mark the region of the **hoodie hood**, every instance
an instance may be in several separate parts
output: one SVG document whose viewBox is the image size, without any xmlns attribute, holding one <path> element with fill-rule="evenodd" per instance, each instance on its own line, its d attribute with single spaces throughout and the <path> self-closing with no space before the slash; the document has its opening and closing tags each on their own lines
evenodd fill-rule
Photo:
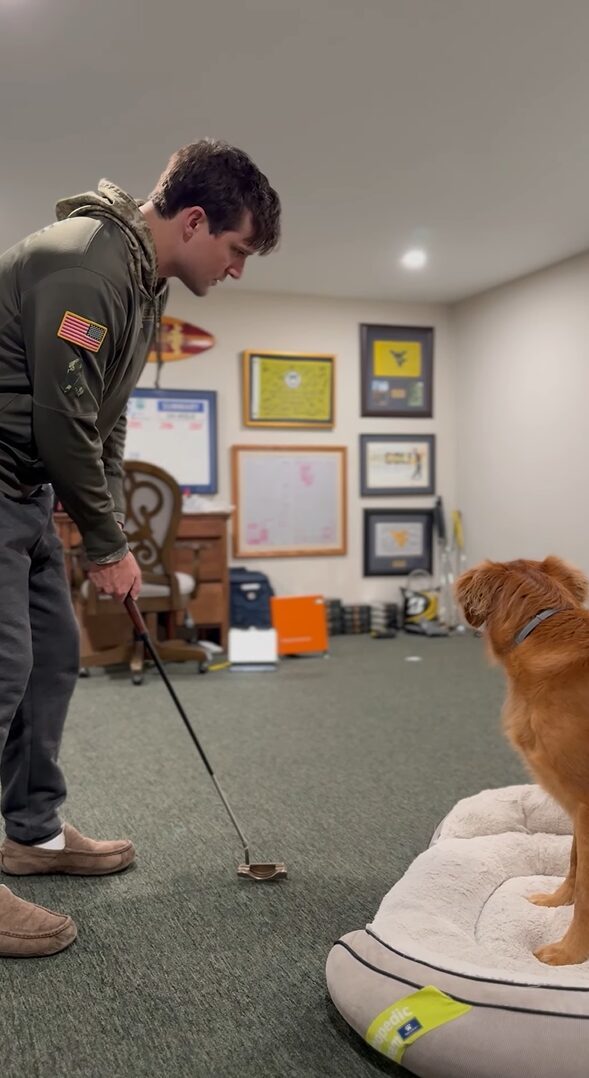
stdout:
<svg viewBox="0 0 589 1078">
<path fill-rule="evenodd" d="M 124 234 L 129 252 L 129 264 L 143 294 L 153 302 L 167 282 L 158 279 L 157 260 L 152 234 L 139 208 L 141 203 L 131 197 L 112 182 L 102 178 L 96 192 L 87 192 L 60 200 L 56 206 L 56 216 L 58 220 L 79 216 L 106 217 L 117 222 Z"/>
</svg>

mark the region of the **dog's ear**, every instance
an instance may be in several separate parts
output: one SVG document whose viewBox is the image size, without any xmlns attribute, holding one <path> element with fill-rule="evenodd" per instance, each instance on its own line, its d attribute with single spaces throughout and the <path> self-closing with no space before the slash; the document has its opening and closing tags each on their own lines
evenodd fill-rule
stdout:
<svg viewBox="0 0 589 1078">
<path fill-rule="evenodd" d="M 461 574 L 456 582 L 455 589 L 456 596 L 463 610 L 467 622 L 474 628 L 478 628 L 483 625 L 489 615 L 494 597 L 503 577 L 502 567 L 487 561 Z"/>
<path fill-rule="evenodd" d="M 555 556 L 548 556 L 541 564 L 541 570 L 561 584 L 567 590 L 577 603 L 582 604 L 587 596 L 589 585 L 588 579 L 581 571 Z"/>
</svg>

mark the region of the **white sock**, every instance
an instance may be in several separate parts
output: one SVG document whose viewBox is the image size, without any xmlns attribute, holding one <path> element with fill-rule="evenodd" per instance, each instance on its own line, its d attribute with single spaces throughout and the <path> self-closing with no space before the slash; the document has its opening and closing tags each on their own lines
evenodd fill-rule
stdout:
<svg viewBox="0 0 589 1078">
<path fill-rule="evenodd" d="M 58 835 L 52 839 L 45 842 L 34 844 L 36 848 L 39 848 L 51 850 L 60 850 L 65 848 L 65 839 L 63 827 Z"/>
</svg>

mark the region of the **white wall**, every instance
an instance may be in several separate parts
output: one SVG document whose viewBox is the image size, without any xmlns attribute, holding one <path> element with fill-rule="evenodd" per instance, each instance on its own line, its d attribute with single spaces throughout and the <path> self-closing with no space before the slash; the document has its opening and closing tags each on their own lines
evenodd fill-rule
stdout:
<svg viewBox="0 0 589 1078">
<path fill-rule="evenodd" d="M 470 562 L 486 557 L 502 560 L 517 557 L 542 558 L 550 552 L 563 556 L 589 572 L 589 500 L 587 483 L 589 382 L 589 254 L 585 254 L 457 305 L 451 313 L 457 360 L 457 497 L 464 514 L 468 557 Z"/>
<path fill-rule="evenodd" d="M 277 594 L 317 593 L 351 602 L 398 598 L 399 577 L 364 578 L 362 574 L 362 508 L 408 504 L 416 507 L 433 505 L 433 498 L 385 499 L 360 499 L 359 491 L 358 435 L 362 432 L 434 432 L 437 436 L 437 486 L 449 509 L 455 505 L 454 378 L 448 312 L 444 306 L 403 305 L 246 293 L 241 284 L 227 283 L 200 301 L 179 286 L 173 289 L 166 312 L 196 324 L 215 335 L 216 346 L 201 356 L 164 365 L 161 388 L 197 388 L 217 391 L 219 415 L 219 496 L 212 501 L 231 503 L 229 448 L 233 443 L 332 444 L 348 446 L 348 556 L 311 558 L 253 559 L 241 563 L 268 573 Z M 249 349 L 336 353 L 336 428 L 332 431 L 260 430 L 241 426 L 240 353 Z M 435 326 L 434 379 L 434 418 L 430 420 L 381 420 L 360 418 L 360 379 L 359 324 L 363 322 Z M 141 383 L 145 387 L 153 384 L 155 367 L 149 363 Z"/>
</svg>

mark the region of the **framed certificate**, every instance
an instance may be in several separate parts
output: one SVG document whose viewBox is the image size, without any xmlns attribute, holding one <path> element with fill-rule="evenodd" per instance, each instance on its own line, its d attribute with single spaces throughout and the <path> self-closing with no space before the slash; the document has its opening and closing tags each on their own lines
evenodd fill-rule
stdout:
<svg viewBox="0 0 589 1078">
<path fill-rule="evenodd" d="M 360 438 L 360 496 L 382 496 L 431 495 L 435 493 L 435 435 L 414 435 L 362 434 Z"/>
<path fill-rule="evenodd" d="M 246 351 L 242 357 L 243 422 L 246 427 L 332 429 L 335 423 L 334 408 L 335 356 L 322 354 Z"/>
</svg>

